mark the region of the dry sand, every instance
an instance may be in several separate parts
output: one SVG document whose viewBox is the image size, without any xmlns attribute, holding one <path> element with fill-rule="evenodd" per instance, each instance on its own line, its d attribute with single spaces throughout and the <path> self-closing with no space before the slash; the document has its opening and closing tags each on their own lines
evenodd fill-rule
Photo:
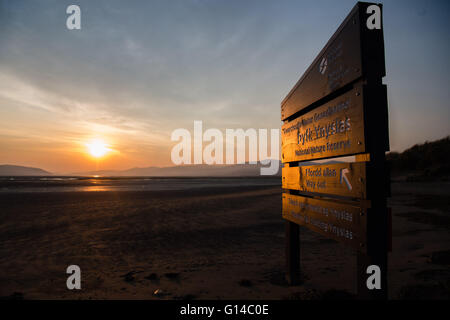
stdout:
<svg viewBox="0 0 450 320">
<path fill-rule="evenodd" d="M 0 194 L 0 296 L 30 299 L 311 299 L 351 297 L 356 281 L 354 276 L 356 260 L 354 252 L 349 248 L 302 228 L 301 232 L 303 283 L 298 286 L 287 286 L 285 281 L 284 222 L 281 218 L 281 189 L 277 187 L 203 188 L 189 191 L 113 192 L 85 192 Z M 398 182 L 392 184 L 393 194 L 390 205 L 393 209 L 393 252 L 389 255 L 390 298 L 449 298 L 450 272 L 450 238 L 449 185 Z M 82 290 L 66 290 L 66 267 L 72 264 L 80 265 L 82 275 Z"/>
</svg>

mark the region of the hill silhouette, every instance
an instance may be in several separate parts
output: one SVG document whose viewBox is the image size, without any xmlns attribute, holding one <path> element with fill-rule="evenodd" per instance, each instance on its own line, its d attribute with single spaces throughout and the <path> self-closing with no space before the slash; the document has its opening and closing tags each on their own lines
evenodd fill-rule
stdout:
<svg viewBox="0 0 450 320">
<path fill-rule="evenodd" d="M 406 175 L 408 180 L 412 181 L 417 180 L 448 180 L 450 176 L 450 136 L 445 137 L 445 138 L 431 142 L 426 142 L 423 144 L 417 144 L 401 153 L 395 152 L 391 152 L 387 155 L 387 159 L 391 166 L 392 174 L 393 176 Z"/>
<path fill-rule="evenodd" d="M 38 168 L 29 167 L 12 165 L 0 165 L 0 176 L 46 176 L 51 175 L 51 173 L 42 169 Z"/>
</svg>

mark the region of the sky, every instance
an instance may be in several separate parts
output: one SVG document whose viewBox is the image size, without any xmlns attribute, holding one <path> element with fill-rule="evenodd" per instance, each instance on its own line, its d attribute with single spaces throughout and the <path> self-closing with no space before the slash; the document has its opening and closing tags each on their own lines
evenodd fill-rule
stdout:
<svg viewBox="0 0 450 320">
<path fill-rule="evenodd" d="M 270 1 L 195 0 L 165 1 L 19 1 L 0 0 L 0 164 L 12 164 L 38 167 L 57 173 L 62 173 L 101 169 L 121 169 L 150 166 L 171 166 L 170 153 L 175 143 L 170 138 L 174 129 L 185 128 L 192 131 L 194 120 L 201 120 L 205 129 L 248 128 L 281 128 L 280 103 L 323 47 L 356 3 L 352 0 Z M 450 82 L 449 42 L 450 1 L 405 1 L 382 1 L 387 74 L 383 82 L 388 86 L 389 119 L 391 151 L 402 151 L 415 144 L 442 138 L 450 134 L 449 86 Z M 112 151 L 100 160 L 93 159 L 86 151 L 86 143 L 95 138 L 103 139 Z M 66 25 L 66 7 L 75 3 L 81 7 L 81 30 L 67 30 Z"/>
</svg>

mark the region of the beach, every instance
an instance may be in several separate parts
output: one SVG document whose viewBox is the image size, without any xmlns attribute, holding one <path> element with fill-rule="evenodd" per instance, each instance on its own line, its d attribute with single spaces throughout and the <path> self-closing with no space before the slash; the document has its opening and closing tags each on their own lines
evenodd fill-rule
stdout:
<svg viewBox="0 0 450 320">
<path fill-rule="evenodd" d="M 282 299 L 352 299 L 356 283 L 356 255 L 352 249 L 301 227 L 301 254 L 302 284 L 289 287 L 285 280 L 285 223 L 281 217 L 281 186 L 273 180 L 269 182 L 242 186 L 238 180 L 231 183 L 198 186 L 165 190 L 129 190 L 118 188 L 94 191 L 76 191 L 18 192 L 9 190 L 0 193 L 0 296 L 7 299 Z M 449 184 L 393 182 L 389 203 L 393 214 L 393 249 L 389 256 L 389 298 L 394 299 L 422 298 L 429 299 L 450 299 L 450 239 Z M 77 265 L 81 268 L 82 290 L 68 290 L 66 268 L 70 265 Z"/>
</svg>

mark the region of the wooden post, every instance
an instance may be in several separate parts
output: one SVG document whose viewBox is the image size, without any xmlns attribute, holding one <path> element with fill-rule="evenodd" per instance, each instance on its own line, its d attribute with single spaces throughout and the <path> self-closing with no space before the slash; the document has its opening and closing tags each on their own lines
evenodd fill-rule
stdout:
<svg viewBox="0 0 450 320">
<path fill-rule="evenodd" d="M 387 252 L 378 251 L 380 252 L 368 254 L 357 253 L 357 293 L 358 299 L 369 300 L 385 300 L 388 298 L 387 275 Z M 367 268 L 372 265 L 375 265 L 379 267 L 381 271 L 381 289 L 375 289 L 369 290 L 367 284 L 367 280 L 371 274 L 366 274 Z"/>
<path fill-rule="evenodd" d="M 289 221 L 285 221 L 286 231 L 286 255 L 287 271 L 286 278 L 287 282 L 291 285 L 298 285 L 300 282 L 300 244 L 299 229 L 299 225 Z"/>
<path fill-rule="evenodd" d="M 389 216 L 387 206 L 386 196 L 390 194 L 390 183 L 389 174 L 386 165 L 384 150 L 380 147 L 379 152 L 372 152 L 370 156 L 371 161 L 368 176 L 368 191 L 371 196 L 371 207 L 368 211 L 367 222 L 367 254 L 357 253 L 357 293 L 359 299 L 367 299 L 386 300 L 388 297 L 388 284 L 387 280 L 389 240 L 390 235 L 389 228 Z M 373 273 L 367 273 L 367 267 L 374 265 L 380 268 L 380 279 L 381 289 L 369 289 L 367 285 L 367 280 Z"/>
<path fill-rule="evenodd" d="M 367 253 L 364 254 L 359 252 L 357 254 L 357 294 L 359 299 L 382 300 L 386 300 L 388 297 L 388 280 L 387 282 L 388 267 L 388 211 L 385 204 L 387 202 L 385 201 L 378 201 L 378 205 L 373 207 L 368 210 L 368 215 L 367 219 L 368 223 L 367 238 Z M 373 275 L 373 271 L 367 274 L 367 268 L 372 265 L 379 267 L 380 271 L 380 288 L 373 289 L 369 289 L 367 283 L 368 278 Z"/>
</svg>

